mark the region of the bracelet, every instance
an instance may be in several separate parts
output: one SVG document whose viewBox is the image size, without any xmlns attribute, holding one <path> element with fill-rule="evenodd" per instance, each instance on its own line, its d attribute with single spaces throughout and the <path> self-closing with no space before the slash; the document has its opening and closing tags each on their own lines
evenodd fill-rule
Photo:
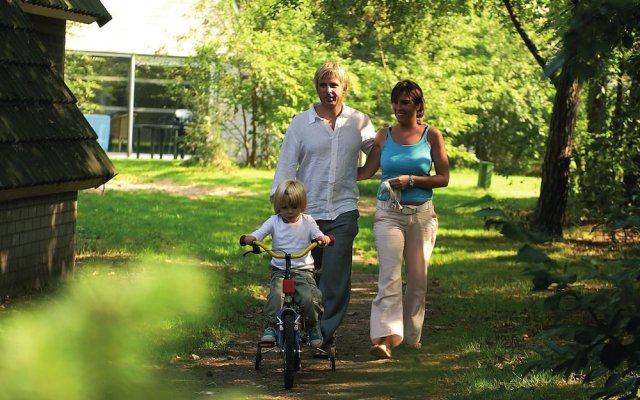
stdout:
<svg viewBox="0 0 640 400">
<path fill-rule="evenodd" d="M 414 187 L 414 180 L 413 175 L 410 175 L 409 178 L 409 185 L 410 187 Z"/>
</svg>

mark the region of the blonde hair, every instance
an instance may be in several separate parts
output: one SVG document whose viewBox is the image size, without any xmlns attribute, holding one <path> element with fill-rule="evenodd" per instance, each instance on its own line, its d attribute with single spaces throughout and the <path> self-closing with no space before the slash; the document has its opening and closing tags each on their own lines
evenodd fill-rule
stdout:
<svg viewBox="0 0 640 400">
<path fill-rule="evenodd" d="M 299 208 L 304 212 L 307 207 L 307 195 L 303 183 L 296 180 L 285 180 L 278 185 L 273 196 L 273 208 L 275 213 L 279 213 L 280 209 L 285 206 L 288 206 L 292 208 Z"/>
<path fill-rule="evenodd" d="M 333 62 L 326 62 L 318 68 L 316 72 L 314 78 L 314 82 L 317 89 L 319 81 L 327 77 L 334 77 L 338 79 L 342 85 L 345 90 L 347 88 L 348 80 L 348 75 L 346 69 L 337 63 Z"/>
</svg>

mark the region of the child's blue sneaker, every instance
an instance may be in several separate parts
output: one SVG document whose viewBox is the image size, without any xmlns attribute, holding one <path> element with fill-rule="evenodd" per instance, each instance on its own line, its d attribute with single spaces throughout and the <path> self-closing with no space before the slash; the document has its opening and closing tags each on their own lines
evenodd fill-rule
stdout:
<svg viewBox="0 0 640 400">
<path fill-rule="evenodd" d="M 314 347 L 318 347 L 322 346 L 323 342 L 323 339 L 319 324 L 318 323 L 315 327 L 310 329 L 308 333 L 310 344 Z"/>
<path fill-rule="evenodd" d="M 261 341 L 266 342 L 275 342 L 276 340 L 277 334 L 276 330 L 272 327 L 267 327 L 264 331 L 262 336 Z"/>
</svg>

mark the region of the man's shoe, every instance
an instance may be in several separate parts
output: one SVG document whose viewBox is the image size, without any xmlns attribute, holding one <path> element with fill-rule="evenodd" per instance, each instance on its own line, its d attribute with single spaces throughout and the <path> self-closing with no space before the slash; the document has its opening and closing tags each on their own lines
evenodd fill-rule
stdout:
<svg viewBox="0 0 640 400">
<path fill-rule="evenodd" d="M 317 348 L 323 345 L 323 338 L 321 333 L 319 324 L 317 324 L 314 328 L 310 329 L 308 333 L 309 339 L 312 346 Z"/>
<path fill-rule="evenodd" d="M 274 343 L 276 340 L 277 334 L 276 330 L 272 327 L 267 327 L 264 331 L 261 340 L 263 342 L 270 342 Z"/>
</svg>

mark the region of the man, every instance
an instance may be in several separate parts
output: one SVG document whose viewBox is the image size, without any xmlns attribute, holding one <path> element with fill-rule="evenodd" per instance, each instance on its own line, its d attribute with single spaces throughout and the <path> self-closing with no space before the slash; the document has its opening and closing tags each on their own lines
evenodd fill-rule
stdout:
<svg viewBox="0 0 640 400">
<path fill-rule="evenodd" d="M 375 130 L 368 116 L 342 103 L 347 91 L 348 78 L 346 70 L 336 63 L 328 62 L 319 67 L 314 77 L 315 86 L 320 102 L 294 117 L 285 134 L 271 190 L 272 196 L 279 183 L 286 179 L 297 179 L 304 183 L 308 196 L 307 213 L 314 218 L 325 235 L 335 235 L 336 241 L 334 246 L 315 249 L 313 253 L 320 288 L 324 304 L 324 312 L 321 319 L 321 328 L 326 349 L 334 345 L 336 330 L 345 316 L 350 297 L 353 241 L 358 232 L 358 188 L 356 182 L 359 153 L 363 150 L 367 155 L 372 147 Z"/>
</svg>

